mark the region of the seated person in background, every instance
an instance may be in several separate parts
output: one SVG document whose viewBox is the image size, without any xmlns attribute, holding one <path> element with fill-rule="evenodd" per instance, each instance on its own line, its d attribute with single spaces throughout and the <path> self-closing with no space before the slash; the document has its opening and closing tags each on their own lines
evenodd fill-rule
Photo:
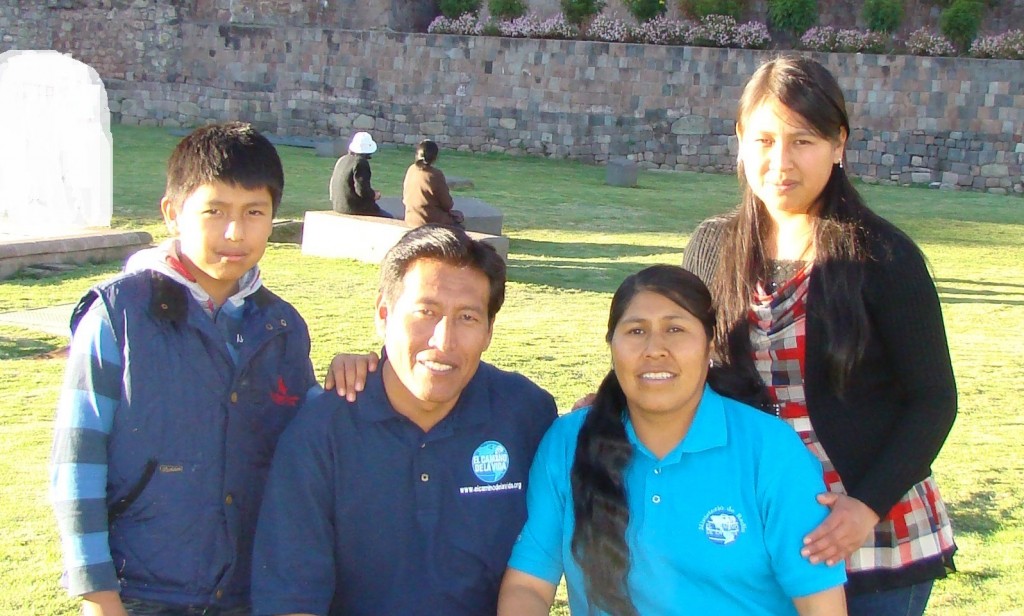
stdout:
<svg viewBox="0 0 1024 616">
<path fill-rule="evenodd" d="M 333 211 L 343 214 L 375 216 L 394 218 L 390 214 L 379 207 L 377 203 L 381 196 L 380 192 L 372 188 L 371 181 L 370 157 L 377 149 L 377 145 L 367 132 L 357 132 L 351 140 L 348 153 L 338 159 L 335 165 L 329 185 L 329 193 Z"/>
<path fill-rule="evenodd" d="M 417 145 L 415 162 L 408 168 L 404 181 L 403 192 L 403 202 L 405 206 L 405 223 L 412 228 L 432 223 L 451 225 L 462 225 L 463 213 L 453 209 L 454 202 L 449 190 L 446 179 L 442 171 L 434 166 L 439 153 L 438 144 L 426 138 Z"/>
<path fill-rule="evenodd" d="M 480 360 L 492 336 L 495 317 L 504 300 L 506 265 L 491 247 L 468 237 L 462 229 L 429 224 L 411 231 L 384 256 L 375 323 L 385 342 L 381 369 L 371 373 L 356 403 L 330 393 L 308 403 L 283 436 L 271 471 L 256 538 L 253 586 L 254 614 L 305 614 L 467 616 L 495 613 L 499 585 L 513 544 L 526 518 L 525 490 L 531 461 L 541 438 L 557 414 L 553 397 L 521 375 L 505 372 Z"/>
<path fill-rule="evenodd" d="M 820 465 L 786 423 L 727 396 L 761 391 L 754 382 L 723 366 L 708 367 L 716 317 L 709 291 L 696 276 L 678 267 L 659 264 L 626 278 L 612 299 L 607 335 L 613 367 L 600 386 L 593 405 L 560 417 L 545 436 L 531 469 L 528 493 L 528 520 L 513 550 L 499 599 L 499 616 L 547 615 L 564 572 L 572 614 L 656 615 L 693 614 L 845 615 L 844 564 L 813 564 L 801 555 L 802 538 L 825 518 L 829 510 L 813 498 L 824 489 Z"/>
</svg>

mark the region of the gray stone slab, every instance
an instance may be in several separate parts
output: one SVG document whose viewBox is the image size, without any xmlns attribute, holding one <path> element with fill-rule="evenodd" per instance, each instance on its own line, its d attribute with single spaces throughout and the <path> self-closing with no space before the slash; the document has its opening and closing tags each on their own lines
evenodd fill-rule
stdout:
<svg viewBox="0 0 1024 616">
<path fill-rule="evenodd" d="M 347 152 L 348 140 L 340 138 L 336 138 L 331 140 L 319 141 L 315 143 L 315 152 L 318 157 L 338 158 L 342 156 Z"/>
<path fill-rule="evenodd" d="M 501 211 L 489 204 L 479 199 L 472 197 L 453 195 L 454 208 L 464 213 L 464 225 L 467 230 L 492 235 L 502 235 L 503 215 Z M 400 197 L 383 197 L 377 202 L 381 208 L 400 220 L 404 219 L 405 213 L 405 208 Z"/>
<path fill-rule="evenodd" d="M 376 217 L 354 216 L 336 213 L 332 211 L 307 211 L 304 219 L 302 249 L 304 255 L 332 258 L 348 258 L 371 263 L 379 263 L 389 249 L 393 246 L 410 230 L 402 221 Z M 509 241 L 507 237 L 469 231 L 470 236 L 492 246 L 503 259 L 507 259 Z"/>
<path fill-rule="evenodd" d="M 10 312 L 0 314 L 0 324 L 20 327 L 36 331 L 41 331 L 53 335 L 70 337 L 70 316 L 76 304 L 70 303 L 38 309 Z"/>
<path fill-rule="evenodd" d="M 633 187 L 637 186 L 639 171 L 639 166 L 631 160 L 623 158 L 610 159 L 607 164 L 606 169 L 606 184 L 619 187 Z"/>
<path fill-rule="evenodd" d="M 455 176 L 446 176 L 446 182 L 450 190 L 460 190 L 471 189 L 475 187 L 474 183 L 471 179 Z"/>
<path fill-rule="evenodd" d="M 21 269 L 42 264 L 77 264 L 122 261 L 135 252 L 150 245 L 153 237 L 148 233 L 140 231 L 106 230 L 95 230 L 54 237 L 37 237 L 0 235 L 0 279 L 11 277 Z"/>
<path fill-rule="evenodd" d="M 303 222 L 295 220 L 274 220 L 269 242 L 278 243 L 287 243 L 300 244 L 302 239 Z"/>
</svg>

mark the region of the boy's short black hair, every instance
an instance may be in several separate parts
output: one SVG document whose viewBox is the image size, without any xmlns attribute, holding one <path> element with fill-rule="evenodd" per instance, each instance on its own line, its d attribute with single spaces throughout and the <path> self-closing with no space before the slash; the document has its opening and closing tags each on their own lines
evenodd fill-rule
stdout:
<svg viewBox="0 0 1024 616">
<path fill-rule="evenodd" d="M 265 188 L 270 192 L 275 216 L 280 203 L 284 187 L 284 175 L 281 160 L 274 146 L 250 124 L 236 121 L 205 126 L 197 129 L 184 138 L 176 147 L 168 162 L 165 196 L 177 210 L 199 186 L 217 181 L 251 190 Z"/>
<path fill-rule="evenodd" d="M 412 230 L 387 252 L 381 264 L 380 275 L 380 293 L 390 307 L 402 292 L 404 276 L 414 263 L 421 259 L 433 260 L 459 267 L 468 267 L 481 272 L 489 279 L 488 319 L 492 323 L 504 301 L 506 280 L 506 264 L 492 246 L 471 238 L 465 231 L 456 227 L 429 223 Z"/>
</svg>

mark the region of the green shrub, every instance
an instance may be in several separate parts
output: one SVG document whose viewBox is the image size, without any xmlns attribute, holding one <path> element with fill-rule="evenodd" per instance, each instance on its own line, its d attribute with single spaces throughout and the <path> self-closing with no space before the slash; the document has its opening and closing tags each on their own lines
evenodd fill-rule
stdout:
<svg viewBox="0 0 1024 616">
<path fill-rule="evenodd" d="M 903 4 L 901 0 L 865 0 L 863 8 L 863 16 L 868 29 L 878 32 L 891 33 L 897 30 L 903 18 Z"/>
<path fill-rule="evenodd" d="M 560 2 L 565 19 L 571 24 L 577 26 L 601 13 L 606 4 L 605 0 L 560 0 Z"/>
<path fill-rule="evenodd" d="M 481 4 L 481 0 L 440 0 L 439 5 L 442 15 L 450 19 L 456 19 L 464 14 L 469 13 L 476 15 L 479 11 Z"/>
<path fill-rule="evenodd" d="M 501 36 L 502 34 L 501 29 L 498 22 L 492 19 L 481 25 L 480 34 L 484 36 Z"/>
<path fill-rule="evenodd" d="M 940 30 L 949 40 L 961 50 L 966 50 L 977 35 L 979 29 L 984 8 L 982 4 L 974 0 L 954 0 L 950 7 L 942 11 L 940 18 Z"/>
<path fill-rule="evenodd" d="M 687 16 L 694 20 L 698 21 L 709 15 L 717 14 L 729 16 L 736 20 L 740 19 L 744 4 L 743 0 L 680 0 L 679 5 L 682 12 Z"/>
<path fill-rule="evenodd" d="M 492 17 L 498 19 L 512 19 L 523 16 L 526 12 L 528 7 L 525 0 L 488 0 L 488 7 Z"/>
<path fill-rule="evenodd" d="M 624 5 L 638 22 L 645 22 L 666 12 L 667 7 L 664 0 L 623 0 Z"/>
<path fill-rule="evenodd" d="M 768 0 L 768 13 L 769 21 L 774 28 L 792 33 L 798 36 L 802 34 L 817 22 L 818 16 L 817 0 Z"/>
</svg>

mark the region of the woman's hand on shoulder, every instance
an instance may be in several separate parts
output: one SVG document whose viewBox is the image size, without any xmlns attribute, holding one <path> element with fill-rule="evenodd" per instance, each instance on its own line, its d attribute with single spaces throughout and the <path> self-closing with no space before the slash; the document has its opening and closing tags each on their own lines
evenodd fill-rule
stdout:
<svg viewBox="0 0 1024 616">
<path fill-rule="evenodd" d="M 358 392 L 363 391 L 368 373 L 376 371 L 379 363 L 379 356 L 373 352 L 365 354 L 337 354 L 332 360 L 325 378 L 324 389 L 328 390 L 334 389 L 340 397 L 344 397 L 350 402 L 355 402 Z"/>
<path fill-rule="evenodd" d="M 818 527 L 804 538 L 804 546 L 800 553 L 812 563 L 824 562 L 830 566 L 847 558 L 865 543 L 879 520 L 879 516 L 863 502 L 843 494 L 824 493 L 817 496 L 817 502 L 830 508 L 830 513 Z"/>
</svg>

